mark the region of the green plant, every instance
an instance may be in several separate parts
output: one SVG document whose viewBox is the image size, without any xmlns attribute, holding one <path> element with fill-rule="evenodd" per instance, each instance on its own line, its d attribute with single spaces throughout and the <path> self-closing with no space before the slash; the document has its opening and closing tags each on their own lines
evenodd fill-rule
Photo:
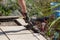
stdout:
<svg viewBox="0 0 60 40">
<path fill-rule="evenodd" d="M 16 2 L 17 3 L 10 1 L 12 0 L 10 0 L 6 3 L 8 4 L 2 5 L 4 4 L 0 4 L 0 14 L 4 16 L 4 15 L 7 16 L 14 12 L 14 10 L 18 9 L 18 3 Z"/>
<path fill-rule="evenodd" d="M 50 3 L 52 2 L 48 0 L 46 1 L 42 0 L 44 1 L 40 0 L 35 1 L 37 0 L 26 0 L 28 12 L 30 15 L 31 17 L 32 15 L 37 13 L 37 14 L 39 17 L 44 16 L 48 16 L 52 14 L 53 13 L 52 10 L 53 9 L 59 6 L 60 6 L 60 4 L 57 4 L 57 6 L 53 6 L 51 7 Z M 57 0 L 58 2 L 60 1 L 58 0 Z M 53 2 L 54 2 L 54 1 L 53 0 Z"/>
</svg>

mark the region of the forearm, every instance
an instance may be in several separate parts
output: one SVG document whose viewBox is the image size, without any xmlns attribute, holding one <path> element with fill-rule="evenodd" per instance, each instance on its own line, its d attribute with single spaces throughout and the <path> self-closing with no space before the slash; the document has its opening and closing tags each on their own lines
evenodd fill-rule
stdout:
<svg viewBox="0 0 60 40">
<path fill-rule="evenodd" d="M 25 0 L 18 0 L 18 3 L 21 8 L 21 11 L 24 13 L 26 13 L 26 7 Z"/>
<path fill-rule="evenodd" d="M 18 3 L 21 8 L 21 11 L 23 12 L 21 12 L 24 18 L 25 22 L 28 22 L 29 20 L 28 16 L 26 12 L 27 12 L 25 1 L 26 0 L 18 0 Z"/>
</svg>

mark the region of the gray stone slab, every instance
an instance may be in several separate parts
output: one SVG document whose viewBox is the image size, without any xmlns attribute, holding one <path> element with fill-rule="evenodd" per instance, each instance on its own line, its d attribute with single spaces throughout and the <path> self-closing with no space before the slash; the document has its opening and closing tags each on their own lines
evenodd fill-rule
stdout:
<svg viewBox="0 0 60 40">
<path fill-rule="evenodd" d="M 4 35 L 2 31 L 0 29 L 0 40 L 8 40 L 8 38 Z"/>
<path fill-rule="evenodd" d="M 20 17 L 18 16 L 0 16 L 0 19 L 18 19 Z"/>
<path fill-rule="evenodd" d="M 16 19 L 20 24 L 24 26 L 29 24 L 24 22 L 26 21 L 24 21 L 21 17 L 20 19 Z"/>
<path fill-rule="evenodd" d="M 36 33 L 34 33 L 35 36 L 41 40 L 48 40 L 40 34 Z"/>
<path fill-rule="evenodd" d="M 24 26 L 20 26 L 14 27 L 15 26 L 9 27 L 5 26 L 7 27 L 0 27 L 7 35 L 10 39 L 11 40 L 39 40 L 37 38 L 32 35 L 30 31 L 26 30 L 21 30 L 26 28 L 22 27 Z"/>
<path fill-rule="evenodd" d="M 14 21 L 11 21 L 7 22 L 0 22 L 1 23 L 0 26 L 18 26 Z"/>
<path fill-rule="evenodd" d="M 23 33 L 27 34 L 30 34 L 31 32 L 27 30 L 25 30 L 26 28 L 22 26 L 7 26 L 3 27 L 0 27 L 6 34 L 25 34 Z"/>
<path fill-rule="evenodd" d="M 0 28 L 5 32 L 10 39 L 11 40 L 39 40 L 37 39 L 42 40 L 46 40 L 41 34 L 35 33 L 32 34 L 31 31 L 27 30 L 23 30 L 26 28 L 23 26 L 1 26 Z M 1 38 L 3 38 L 4 36 L 5 35 L 1 34 Z M 34 35 L 35 35 L 35 36 L 34 37 Z M 7 37 L 5 37 L 5 38 L 6 38 Z"/>
<path fill-rule="evenodd" d="M 21 35 L 8 35 L 8 37 L 12 40 L 39 40 L 31 34 L 23 34 Z"/>
</svg>

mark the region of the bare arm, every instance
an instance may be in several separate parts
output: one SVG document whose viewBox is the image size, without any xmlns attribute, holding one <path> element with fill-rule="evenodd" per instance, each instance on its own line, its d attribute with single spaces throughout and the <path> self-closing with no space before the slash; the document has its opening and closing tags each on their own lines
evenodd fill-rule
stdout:
<svg viewBox="0 0 60 40">
<path fill-rule="evenodd" d="M 24 18 L 25 22 L 28 22 L 29 20 L 28 16 L 26 12 L 27 11 L 26 8 L 25 0 L 18 0 L 18 2 L 21 8 L 22 14 Z"/>
<path fill-rule="evenodd" d="M 24 13 L 26 13 L 26 7 L 25 0 L 18 0 L 18 2 L 21 8 L 21 11 Z"/>
</svg>

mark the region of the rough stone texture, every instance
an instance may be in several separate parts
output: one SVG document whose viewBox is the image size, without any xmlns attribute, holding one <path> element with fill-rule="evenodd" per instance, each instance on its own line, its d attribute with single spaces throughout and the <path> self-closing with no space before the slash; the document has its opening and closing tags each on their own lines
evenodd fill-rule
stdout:
<svg viewBox="0 0 60 40">
<path fill-rule="evenodd" d="M 0 26 L 18 26 L 15 22 L 11 21 L 9 22 L 0 22 Z"/>
<path fill-rule="evenodd" d="M 27 23 L 25 23 L 24 19 L 16 19 L 20 24 L 24 26 L 27 25 L 29 24 Z"/>
<path fill-rule="evenodd" d="M 10 40 L 38 40 L 39 37 L 39 40 L 47 40 L 42 35 L 39 35 L 34 33 L 32 34 L 31 31 L 28 30 L 24 30 L 25 28 L 24 26 L 9 26 L 9 27 L 8 26 L 2 26 L 2 27 L 0 27 L 6 34 L 9 37 Z M 2 32 L 0 32 L 0 40 L 7 40 L 8 38 L 6 38 L 6 36 L 4 36 Z M 34 35 L 36 35 L 34 36 Z M 2 33 L 2 34 L 1 33 Z M 34 35 L 33 35 L 34 34 Z"/>
<path fill-rule="evenodd" d="M 6 36 L 3 34 L 1 30 L 0 31 L 0 40 L 8 40 Z"/>
</svg>

